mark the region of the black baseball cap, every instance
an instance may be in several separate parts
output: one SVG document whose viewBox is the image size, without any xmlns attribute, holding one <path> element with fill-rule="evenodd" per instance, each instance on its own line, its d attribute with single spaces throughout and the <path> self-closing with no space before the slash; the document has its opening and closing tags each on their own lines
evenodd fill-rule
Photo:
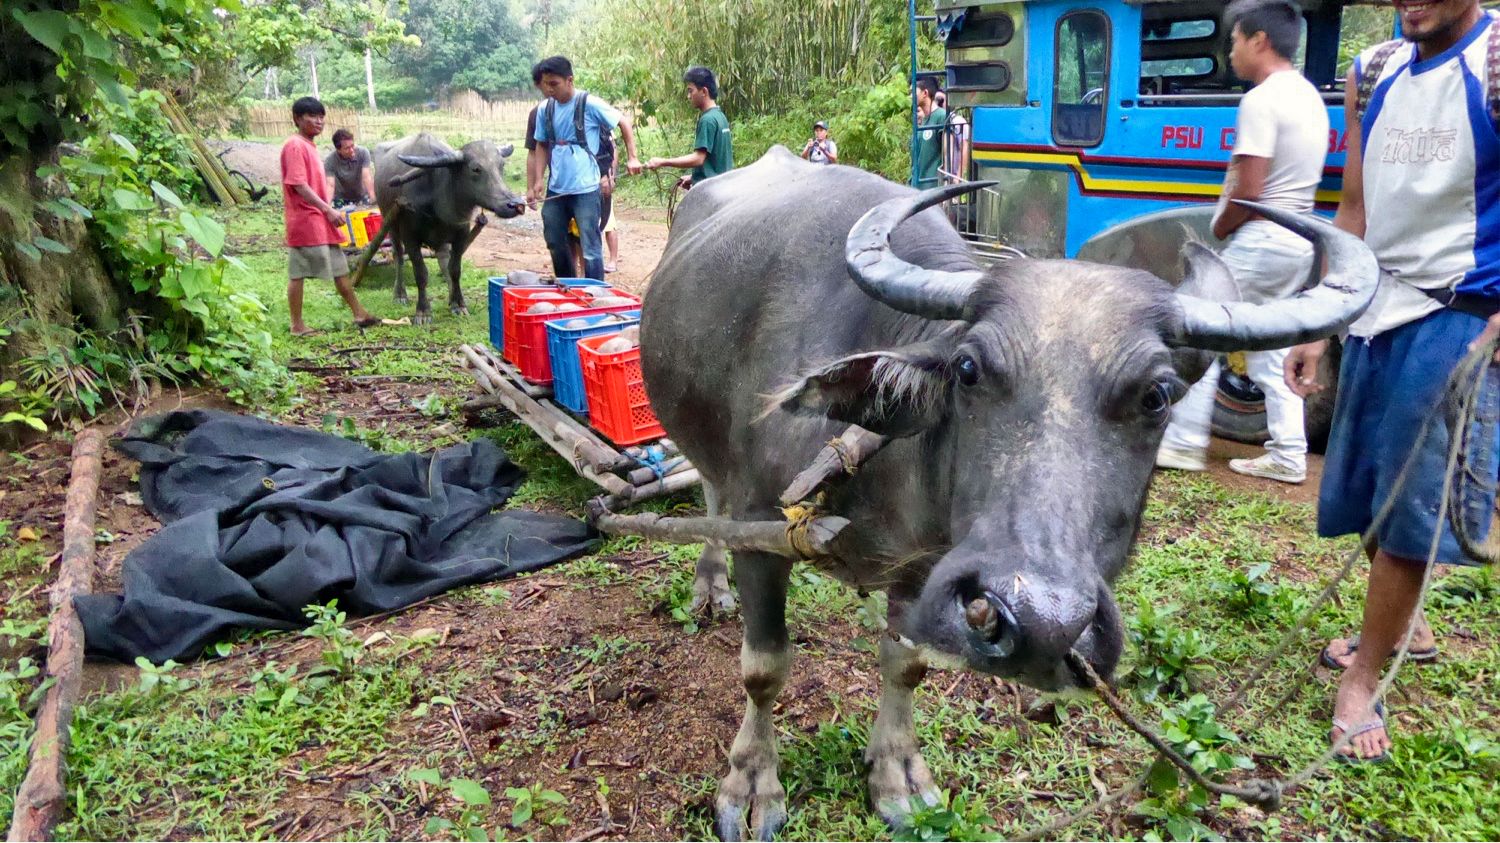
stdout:
<svg viewBox="0 0 1500 843">
<path fill-rule="evenodd" d="M 828 127 L 826 121 L 820 120 L 815 122 L 814 128 L 818 128 L 827 129 Z"/>
</svg>

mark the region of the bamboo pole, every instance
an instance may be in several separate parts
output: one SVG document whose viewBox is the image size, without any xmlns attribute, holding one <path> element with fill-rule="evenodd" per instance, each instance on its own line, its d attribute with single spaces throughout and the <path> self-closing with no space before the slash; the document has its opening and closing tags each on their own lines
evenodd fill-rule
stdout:
<svg viewBox="0 0 1500 843">
<path fill-rule="evenodd" d="M 661 495 L 669 494 L 688 489 L 701 483 L 701 475 L 696 469 L 685 463 L 687 467 L 683 470 L 644 484 L 635 484 L 628 499 L 620 501 L 620 505 L 637 502 Z"/>
<path fill-rule="evenodd" d="M 711 517 L 684 518 L 663 516 L 653 513 L 626 516 L 613 514 L 597 499 L 589 503 L 589 521 L 602 532 L 612 535 L 637 535 L 650 539 L 682 544 L 717 542 L 732 550 L 749 550 L 765 552 L 792 559 L 815 559 L 831 555 L 833 543 L 849 522 L 841 517 L 826 516 L 799 523 L 780 521 L 735 521 L 731 519 Z"/>
<path fill-rule="evenodd" d="M 514 378 L 506 376 L 490 351 L 482 346 L 474 345 L 469 348 L 484 362 L 486 372 L 492 380 L 503 382 L 507 388 L 524 396 L 539 408 L 539 412 L 550 422 L 550 426 L 563 437 L 580 443 L 573 454 L 567 455 L 572 462 L 587 461 L 592 469 L 599 472 L 618 472 L 635 468 L 639 465 L 639 461 L 607 444 L 586 427 L 552 403 L 541 401 Z"/>
<path fill-rule="evenodd" d="M 220 205 L 233 206 L 249 200 L 241 195 L 238 190 L 230 185 L 227 172 L 221 173 L 218 160 L 208 152 L 206 145 L 192 132 L 184 114 L 178 109 L 175 100 L 170 92 L 164 92 L 165 100 L 162 112 L 175 132 L 187 140 L 189 153 L 210 189 L 218 196 Z"/>
<path fill-rule="evenodd" d="M 384 241 L 389 231 L 399 216 L 403 206 L 399 202 L 392 208 L 391 215 L 382 218 L 382 224 L 375 237 L 368 242 L 357 260 L 357 264 L 351 280 L 351 286 L 358 288 L 362 280 L 371 260 Z"/>
<path fill-rule="evenodd" d="M 635 488 L 608 471 L 597 469 L 591 457 L 598 456 L 590 453 L 595 447 L 583 437 L 556 425 L 556 420 L 550 416 L 545 405 L 528 397 L 484 361 L 471 347 L 464 345 L 461 349 L 472 365 L 485 374 L 495 387 L 495 394 L 506 408 L 531 427 L 535 433 L 561 456 L 569 461 L 580 475 L 602 487 L 610 494 L 629 501 Z"/>
<path fill-rule="evenodd" d="M 57 579 L 51 591 L 51 616 L 48 628 L 48 652 L 45 677 L 55 682 L 43 694 L 29 751 L 29 770 L 16 796 L 9 841 L 48 840 L 66 802 L 66 759 L 73 709 L 80 691 L 84 651 L 83 630 L 73 606 L 73 596 L 91 592 L 94 570 L 96 500 L 102 463 L 103 435 L 98 428 L 87 428 L 79 434 L 73 446 L 71 477 L 65 503 L 63 546 Z"/>
<path fill-rule="evenodd" d="M 168 94 L 169 105 L 176 113 L 178 119 L 192 141 L 216 176 L 224 185 L 232 199 L 232 204 L 250 204 L 251 200 L 249 196 L 231 176 L 226 165 L 208 147 L 198 132 L 194 130 L 180 104 Z"/>
</svg>

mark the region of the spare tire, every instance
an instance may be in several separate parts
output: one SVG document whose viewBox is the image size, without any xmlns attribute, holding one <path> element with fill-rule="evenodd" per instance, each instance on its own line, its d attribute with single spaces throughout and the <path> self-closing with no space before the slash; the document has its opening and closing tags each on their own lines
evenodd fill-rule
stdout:
<svg viewBox="0 0 1500 843">
<path fill-rule="evenodd" d="M 1250 379 L 1233 371 L 1226 361 L 1221 359 L 1219 387 L 1216 396 L 1212 425 L 1213 434 L 1224 439 L 1262 446 L 1269 438 L 1265 415 L 1263 394 Z M 1341 344 L 1334 339 L 1320 361 L 1318 379 L 1328 387 L 1305 400 L 1304 421 L 1309 450 L 1315 453 L 1323 453 L 1326 448 L 1333 417 L 1341 352 Z"/>
</svg>

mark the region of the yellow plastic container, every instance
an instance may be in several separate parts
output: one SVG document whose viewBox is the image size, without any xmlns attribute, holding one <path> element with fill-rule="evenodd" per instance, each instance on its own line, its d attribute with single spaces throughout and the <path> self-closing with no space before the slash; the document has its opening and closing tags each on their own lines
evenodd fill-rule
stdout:
<svg viewBox="0 0 1500 843">
<path fill-rule="evenodd" d="M 336 227 L 341 239 L 339 246 L 342 248 L 350 248 L 354 243 L 350 236 L 351 229 L 353 228 L 350 223 L 350 214 L 346 213 L 343 223 Z"/>
<path fill-rule="evenodd" d="M 373 209 L 350 212 L 347 228 L 352 232 L 354 246 L 361 248 L 366 246 L 374 235 L 378 233 L 383 222 L 383 218 L 378 210 Z"/>
</svg>

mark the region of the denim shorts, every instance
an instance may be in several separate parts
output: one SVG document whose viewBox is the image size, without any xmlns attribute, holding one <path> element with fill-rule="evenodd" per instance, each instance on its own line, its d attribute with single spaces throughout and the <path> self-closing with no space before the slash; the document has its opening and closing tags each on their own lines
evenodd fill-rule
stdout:
<svg viewBox="0 0 1500 843">
<path fill-rule="evenodd" d="M 1484 329 L 1485 320 L 1446 308 L 1371 338 L 1349 337 L 1344 346 L 1336 405 L 1319 496 L 1318 533 L 1327 537 L 1367 531 L 1388 498 L 1409 457 L 1415 460 L 1390 512 L 1375 536 L 1377 547 L 1396 557 L 1426 561 L 1436 529 L 1443 529 L 1435 560 L 1452 564 L 1478 564 L 1462 553 L 1446 518 L 1440 526 L 1437 518 L 1445 484 L 1451 440 L 1442 413 L 1449 376 L 1466 354 L 1468 344 Z M 1449 507 L 1461 506 L 1470 537 L 1482 543 L 1493 518 L 1495 486 L 1500 476 L 1500 441 L 1496 421 L 1500 413 L 1500 372 L 1490 369 L 1481 388 L 1479 418 L 1467 452 L 1472 477 L 1450 498 Z M 1419 438 L 1422 442 L 1419 453 L 1411 454 Z"/>
</svg>

